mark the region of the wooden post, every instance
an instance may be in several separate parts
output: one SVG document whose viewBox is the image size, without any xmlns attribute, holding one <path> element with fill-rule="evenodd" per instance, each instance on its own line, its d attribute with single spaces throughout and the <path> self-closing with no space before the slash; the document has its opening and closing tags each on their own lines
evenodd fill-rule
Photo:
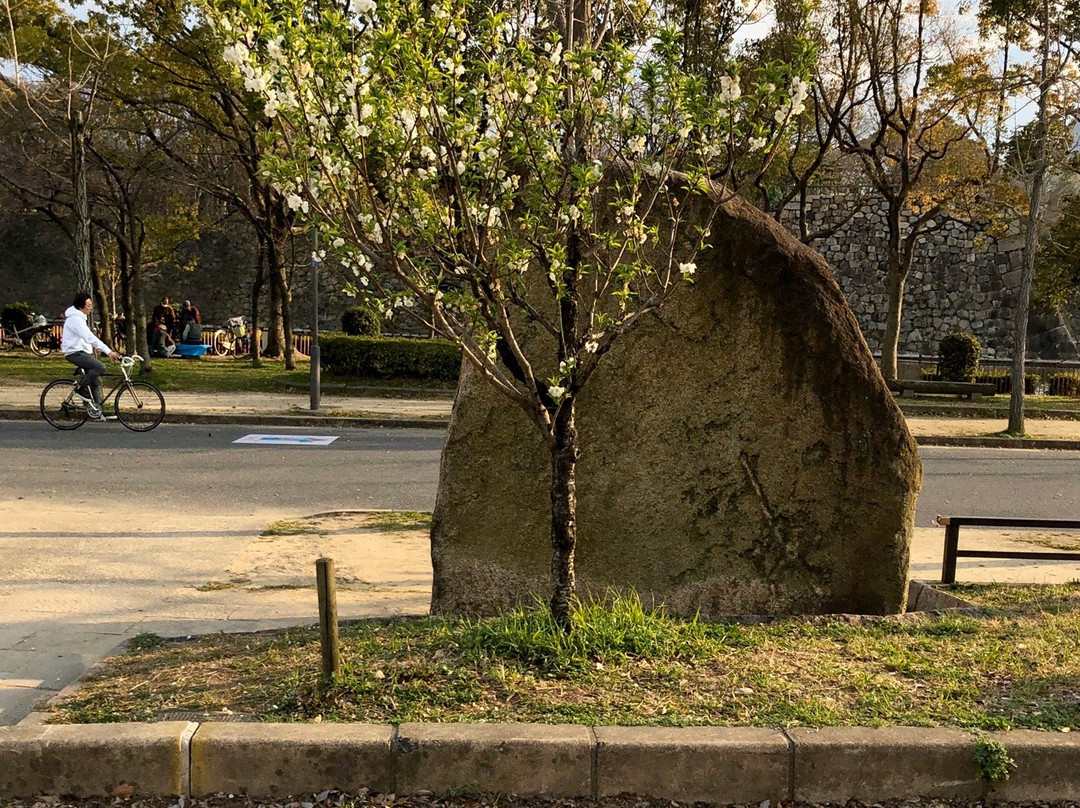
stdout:
<svg viewBox="0 0 1080 808">
<path fill-rule="evenodd" d="M 337 614 L 335 570 L 334 559 L 323 557 L 316 560 L 318 598 L 323 680 L 328 682 L 340 673 L 340 657 Z"/>
<path fill-rule="evenodd" d="M 945 525 L 945 543 L 942 573 L 942 583 L 950 584 L 955 583 L 959 532 L 960 525 L 948 520 Z"/>
</svg>

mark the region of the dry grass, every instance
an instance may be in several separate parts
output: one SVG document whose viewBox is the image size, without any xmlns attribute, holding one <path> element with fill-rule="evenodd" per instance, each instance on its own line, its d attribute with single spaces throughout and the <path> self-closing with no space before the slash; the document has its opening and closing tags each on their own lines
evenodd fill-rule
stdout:
<svg viewBox="0 0 1080 808">
<path fill-rule="evenodd" d="M 790 726 L 863 725 L 948 725 L 982 729 L 1013 727 L 1080 730 L 1080 583 L 1058 586 L 962 586 L 955 589 L 984 607 L 985 616 L 911 615 L 891 620 L 788 619 L 761 625 L 674 620 L 623 600 L 610 609 L 589 607 L 579 614 L 580 626 L 569 639 L 552 628 L 544 611 L 525 611 L 485 621 L 433 619 L 364 621 L 342 630 L 344 671 L 330 687 L 319 685 L 319 639 L 314 631 L 295 631 L 249 636 L 216 635 L 189 642 L 141 639 L 129 653 L 106 662 L 79 691 L 57 708 L 54 720 L 70 722 L 151 720 L 164 710 L 232 711 L 271 721 L 341 720 L 395 723 L 409 721 L 526 721 L 555 723 Z"/>
</svg>

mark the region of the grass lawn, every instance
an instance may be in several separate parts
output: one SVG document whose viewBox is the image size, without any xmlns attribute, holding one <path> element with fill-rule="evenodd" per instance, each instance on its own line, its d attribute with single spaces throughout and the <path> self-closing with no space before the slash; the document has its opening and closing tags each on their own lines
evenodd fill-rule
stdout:
<svg viewBox="0 0 1080 808">
<path fill-rule="evenodd" d="M 1010 398 L 1006 395 L 988 396 L 977 402 L 956 396 L 936 396 L 922 395 L 913 397 L 895 397 L 896 402 L 905 414 L 921 416 L 954 416 L 978 418 L 1008 418 Z M 1065 419 L 1075 420 L 1080 419 L 1080 399 L 1061 396 L 1039 396 L 1029 395 L 1024 397 L 1026 417 Z"/>
<path fill-rule="evenodd" d="M 248 359 L 205 357 L 196 360 L 180 359 L 154 360 L 152 373 L 132 376 L 150 382 L 165 391 L 216 392 L 282 392 L 308 388 L 310 377 L 310 363 L 306 360 L 297 360 L 297 370 L 286 372 L 283 360 L 263 360 L 262 366 L 255 368 Z M 58 352 L 42 358 L 21 352 L 0 353 L 0 380 L 16 380 L 44 384 L 52 379 L 70 376 L 74 369 Z M 392 388 L 395 392 L 414 389 L 420 394 L 434 390 L 453 391 L 455 383 L 423 382 L 412 379 L 369 379 L 339 378 L 324 372 L 321 377 L 323 392 L 377 394 L 382 389 Z M 108 372 L 119 374 L 117 363 L 107 362 Z"/>
<path fill-rule="evenodd" d="M 983 607 L 983 616 L 915 614 L 897 618 L 791 618 L 763 624 L 677 620 L 642 610 L 633 598 L 618 601 L 612 609 L 585 605 L 576 612 L 577 630 L 569 637 L 554 629 L 545 610 L 524 610 L 485 620 L 435 618 L 365 621 L 342 628 L 343 673 L 331 686 L 321 687 L 318 631 L 301 630 L 252 635 L 215 635 L 191 641 L 167 641 L 152 634 L 136 637 L 127 653 L 106 661 L 79 690 L 57 707 L 53 720 L 64 722 L 144 721 L 172 709 L 249 714 L 265 721 L 491 721 L 598 724 L 794 726 L 890 725 L 955 726 L 976 729 L 1019 727 L 1053 730 L 1080 729 L 1080 582 L 1053 586 L 962 585 L 951 590 Z"/>
</svg>

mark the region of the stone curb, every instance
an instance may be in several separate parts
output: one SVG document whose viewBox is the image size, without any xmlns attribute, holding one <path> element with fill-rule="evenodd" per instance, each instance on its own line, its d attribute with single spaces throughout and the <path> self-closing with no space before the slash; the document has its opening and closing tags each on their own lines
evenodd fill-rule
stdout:
<svg viewBox="0 0 1080 808">
<path fill-rule="evenodd" d="M 363 417 L 347 417 L 304 415 L 284 415 L 248 413 L 231 414 L 175 413 L 167 411 L 163 424 L 221 424 L 304 427 L 399 428 L 414 428 L 447 429 L 449 418 Z M 38 410 L 22 409 L 0 409 L 0 420 L 21 421 L 42 420 Z"/>
<path fill-rule="evenodd" d="M 285 415 L 245 413 L 235 414 L 167 413 L 165 423 L 200 424 L 219 424 L 308 427 L 393 428 L 413 428 L 446 429 L 450 419 L 440 417 L 423 419 L 399 417 L 361 418 L 307 415 Z M 1049 439 L 1014 439 L 968 436 L 915 436 L 919 446 L 945 446 L 984 448 L 1050 449 L 1080 451 L 1080 441 Z M 0 420 L 39 420 L 41 416 L 36 409 L 0 409 Z"/>
<path fill-rule="evenodd" d="M 1080 790 L 1080 736 L 1026 731 L 990 733 L 987 737 L 1002 743 L 1017 765 L 1009 779 L 991 788 L 975 764 L 976 735 L 957 729 L 899 727 L 818 729 L 614 727 L 520 724 L 241 724 L 167 722 L 151 724 L 60 725 L 0 727 L 0 798 L 30 798 L 39 794 L 89 796 L 122 794 L 127 784 L 139 795 L 204 795 L 222 792 L 262 798 L 309 795 L 330 788 L 353 794 L 364 788 L 385 794 L 452 793 L 465 789 L 530 796 L 595 798 L 627 793 L 670 800 L 752 804 L 769 801 L 868 802 L 929 797 L 1002 801 L 1050 801 L 1072 799 Z"/>
<path fill-rule="evenodd" d="M 926 446 L 1031 449 L 1080 450 L 1080 441 L 1074 440 L 1040 439 L 1016 439 L 969 436 L 916 436 L 917 445 Z"/>
</svg>

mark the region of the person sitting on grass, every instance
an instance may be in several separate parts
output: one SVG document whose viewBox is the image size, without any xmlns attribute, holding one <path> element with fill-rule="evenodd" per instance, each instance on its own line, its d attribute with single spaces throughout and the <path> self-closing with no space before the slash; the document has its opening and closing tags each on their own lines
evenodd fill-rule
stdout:
<svg viewBox="0 0 1080 808">
<path fill-rule="evenodd" d="M 157 318 L 154 323 L 150 336 L 150 353 L 151 357 L 160 358 L 167 358 L 173 355 L 176 349 L 176 345 L 169 331 L 167 326 L 162 318 Z"/>
<path fill-rule="evenodd" d="M 182 333 L 182 343 L 187 344 L 202 344 L 201 315 L 197 307 L 191 304 L 190 300 L 185 300 L 181 311 L 179 320 Z"/>
</svg>

